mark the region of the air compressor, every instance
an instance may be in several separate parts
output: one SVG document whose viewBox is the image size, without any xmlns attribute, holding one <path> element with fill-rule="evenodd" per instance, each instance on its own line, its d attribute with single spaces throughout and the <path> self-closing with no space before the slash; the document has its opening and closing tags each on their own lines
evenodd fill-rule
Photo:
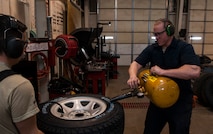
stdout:
<svg viewBox="0 0 213 134">
<path fill-rule="evenodd" d="M 140 81 L 140 86 L 143 87 L 138 90 L 140 90 L 149 98 L 151 102 L 155 104 L 157 106 L 162 108 L 166 108 L 171 106 L 178 100 L 179 94 L 179 88 L 176 82 L 171 79 L 167 77 L 159 76 L 155 76 L 151 74 L 149 70 L 144 70 L 139 73 L 138 77 Z"/>
<path fill-rule="evenodd" d="M 150 100 L 153 103 L 157 106 L 161 108 L 166 108 L 170 107 L 175 104 L 179 97 L 180 91 L 178 86 L 176 82 L 171 79 L 167 77 L 159 76 L 152 75 L 148 69 L 141 71 L 138 75 L 139 81 L 140 79 L 140 84 L 138 88 L 132 91 L 122 95 L 112 98 L 111 101 L 115 101 L 133 96 L 144 97 L 142 96 L 147 96 Z"/>
</svg>

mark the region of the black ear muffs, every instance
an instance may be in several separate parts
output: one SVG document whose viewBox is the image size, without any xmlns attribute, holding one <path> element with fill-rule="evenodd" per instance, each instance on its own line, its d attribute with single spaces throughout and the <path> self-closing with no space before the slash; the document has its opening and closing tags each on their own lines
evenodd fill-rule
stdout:
<svg viewBox="0 0 213 134">
<path fill-rule="evenodd" d="M 5 39 L 4 49 L 3 49 L 6 55 L 11 58 L 18 58 L 23 54 L 24 48 L 26 43 L 22 40 L 19 38 L 13 37 L 9 37 L 11 38 Z"/>
<path fill-rule="evenodd" d="M 171 36 L 175 34 L 175 28 L 173 24 L 169 19 L 165 18 L 157 20 L 163 22 L 165 30 L 168 36 Z"/>
<path fill-rule="evenodd" d="M 174 35 L 175 29 L 172 23 L 171 25 L 169 22 L 165 22 L 165 23 L 169 23 L 165 26 L 165 30 L 168 36 L 170 36 Z"/>
<path fill-rule="evenodd" d="M 0 31 L 3 31 L 3 37 L 1 37 L 1 47 L 5 54 L 10 58 L 19 58 L 23 53 L 25 45 L 25 41 L 22 40 L 22 33 L 27 29 L 26 25 L 21 22 L 15 18 L 11 16 L 2 14 L 0 14 L 0 18 L 1 22 L 0 29 Z"/>
</svg>

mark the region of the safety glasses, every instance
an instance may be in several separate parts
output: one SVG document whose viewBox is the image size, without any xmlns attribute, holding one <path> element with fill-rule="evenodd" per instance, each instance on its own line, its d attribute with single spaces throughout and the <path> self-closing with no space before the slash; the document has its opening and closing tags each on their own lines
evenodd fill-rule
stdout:
<svg viewBox="0 0 213 134">
<path fill-rule="evenodd" d="M 161 31 L 163 32 L 153 32 L 154 37 L 155 36 L 159 36 L 165 32 L 165 30 Z"/>
</svg>

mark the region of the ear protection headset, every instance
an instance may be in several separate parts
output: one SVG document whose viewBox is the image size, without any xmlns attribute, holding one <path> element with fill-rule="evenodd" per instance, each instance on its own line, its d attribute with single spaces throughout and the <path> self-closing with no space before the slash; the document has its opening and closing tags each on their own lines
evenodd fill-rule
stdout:
<svg viewBox="0 0 213 134">
<path fill-rule="evenodd" d="M 3 17 L 7 20 L 3 23 L 7 23 L 7 28 L 8 29 L 4 30 L 3 37 L 3 44 L 2 48 L 4 52 L 8 57 L 12 58 L 16 58 L 20 57 L 23 53 L 25 44 L 27 43 L 21 39 L 22 35 L 22 31 L 23 33 L 27 28 L 24 24 L 17 20 L 13 17 L 12 16 L 4 15 L 0 14 L 0 18 Z"/>
<path fill-rule="evenodd" d="M 175 28 L 171 21 L 167 19 L 161 19 L 158 21 L 162 21 L 164 23 L 164 27 L 166 32 L 168 36 L 170 36 L 174 35 L 175 31 Z"/>
</svg>

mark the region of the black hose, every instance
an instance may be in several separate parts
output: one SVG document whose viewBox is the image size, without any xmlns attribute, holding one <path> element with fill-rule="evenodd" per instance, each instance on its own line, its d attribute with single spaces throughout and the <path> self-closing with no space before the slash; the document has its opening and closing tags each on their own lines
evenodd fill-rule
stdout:
<svg viewBox="0 0 213 134">
<path fill-rule="evenodd" d="M 129 92 L 115 97 L 110 99 L 111 102 L 113 102 L 127 98 L 135 96 L 138 94 L 138 90 L 137 89 L 133 89 L 135 90 Z"/>
</svg>

